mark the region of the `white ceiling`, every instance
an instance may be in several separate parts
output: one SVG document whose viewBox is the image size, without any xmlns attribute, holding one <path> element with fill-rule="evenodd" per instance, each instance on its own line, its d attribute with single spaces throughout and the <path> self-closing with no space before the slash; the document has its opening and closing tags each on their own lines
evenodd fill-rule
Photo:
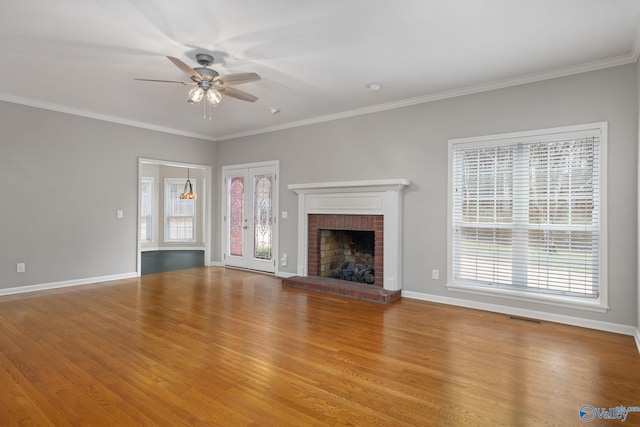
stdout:
<svg viewBox="0 0 640 427">
<path fill-rule="evenodd" d="M 0 99 L 176 133 L 217 140 L 391 108 L 637 61 L 639 50 L 640 0 L 207 0 L 1 0 L 0 5 Z M 201 52 L 214 54 L 214 68 L 221 74 L 256 71 L 263 80 L 235 87 L 261 98 L 254 104 L 226 97 L 213 114 L 213 121 L 203 120 L 202 107 L 186 104 L 188 86 L 134 81 L 138 78 L 189 81 L 165 56 L 174 56 L 195 67 L 195 54 Z M 369 82 L 383 82 L 383 89 L 374 93 L 365 87 Z M 271 115 L 270 108 L 280 108 L 280 113 Z"/>
</svg>

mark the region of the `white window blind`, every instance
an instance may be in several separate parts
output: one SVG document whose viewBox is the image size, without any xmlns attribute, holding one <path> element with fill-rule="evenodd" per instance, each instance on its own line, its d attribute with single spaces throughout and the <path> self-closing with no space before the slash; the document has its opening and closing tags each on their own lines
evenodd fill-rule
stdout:
<svg viewBox="0 0 640 427">
<path fill-rule="evenodd" d="M 167 178 L 165 180 L 165 242 L 195 242 L 195 216 L 196 212 L 195 205 L 196 200 L 192 199 L 180 199 L 180 195 L 184 190 L 186 180 Z M 196 179 L 191 179 L 194 193 L 196 191 Z"/>
<path fill-rule="evenodd" d="M 542 294 L 596 300 L 600 298 L 603 281 L 602 272 L 601 179 L 602 127 L 598 126 L 572 127 L 570 131 L 539 131 L 492 140 L 452 142 L 450 152 L 452 173 L 451 242 L 451 271 L 453 284 L 523 292 L 529 294 Z"/>
</svg>

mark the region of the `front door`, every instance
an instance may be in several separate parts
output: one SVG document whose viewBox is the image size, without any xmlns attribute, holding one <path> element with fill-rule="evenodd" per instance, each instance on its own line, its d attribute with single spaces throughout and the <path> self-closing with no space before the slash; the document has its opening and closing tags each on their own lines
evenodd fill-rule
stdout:
<svg viewBox="0 0 640 427">
<path fill-rule="evenodd" d="M 269 272 L 275 272 L 275 216 L 275 211 L 277 191 L 276 180 L 277 165 L 271 164 L 246 167 L 224 167 L 225 191 L 225 210 L 224 215 L 225 233 L 224 261 L 225 265 Z"/>
</svg>

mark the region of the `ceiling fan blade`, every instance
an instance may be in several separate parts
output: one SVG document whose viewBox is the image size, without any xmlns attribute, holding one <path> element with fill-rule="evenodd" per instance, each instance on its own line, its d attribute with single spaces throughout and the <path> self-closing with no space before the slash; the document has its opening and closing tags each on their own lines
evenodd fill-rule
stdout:
<svg viewBox="0 0 640 427">
<path fill-rule="evenodd" d="M 154 82 L 171 83 L 178 83 L 184 85 L 194 85 L 197 83 L 189 82 L 190 83 L 179 81 L 162 80 L 150 79 L 144 79 L 136 78 L 133 80 L 140 81 Z"/>
<path fill-rule="evenodd" d="M 254 102 L 258 100 L 258 98 L 250 94 L 231 87 L 220 87 L 218 90 L 224 95 L 245 101 Z"/>
<path fill-rule="evenodd" d="M 218 76 L 214 78 L 214 81 L 220 84 L 225 85 L 234 85 L 246 83 L 261 80 L 261 77 L 256 73 L 252 72 L 250 73 L 241 73 L 225 75 Z"/>
<path fill-rule="evenodd" d="M 181 60 L 175 57 L 167 56 L 168 59 L 181 70 L 190 77 L 193 81 L 200 81 L 204 78 L 200 74 L 191 68 Z"/>
</svg>

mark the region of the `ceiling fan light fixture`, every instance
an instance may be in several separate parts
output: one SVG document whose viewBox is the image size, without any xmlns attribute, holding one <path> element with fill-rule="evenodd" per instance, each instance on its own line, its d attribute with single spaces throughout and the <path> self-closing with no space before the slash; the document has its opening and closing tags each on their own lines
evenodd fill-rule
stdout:
<svg viewBox="0 0 640 427">
<path fill-rule="evenodd" d="M 221 76 L 218 72 L 208 67 L 213 63 L 213 57 L 208 54 L 196 54 L 196 60 L 202 67 L 192 68 L 176 57 L 166 56 L 172 63 L 191 79 L 191 83 L 180 81 L 165 80 L 137 79 L 138 80 L 169 83 L 175 83 L 185 85 L 197 85 L 189 91 L 187 101 L 190 104 L 198 104 L 204 100 L 203 104 L 203 119 L 207 117 L 206 110 L 209 106 L 209 120 L 212 121 L 212 116 L 211 111 L 221 103 L 223 90 L 226 96 L 249 102 L 256 102 L 258 98 L 250 94 L 234 88 L 230 86 L 262 80 L 258 74 L 253 72 L 247 73 L 238 73 Z"/>
<path fill-rule="evenodd" d="M 208 102 L 214 106 L 216 106 L 221 102 L 222 96 L 220 92 L 214 89 L 209 89 L 206 93 L 206 95 Z"/>
<path fill-rule="evenodd" d="M 188 100 L 189 103 L 197 103 L 201 102 L 204 97 L 205 93 L 204 89 L 198 86 L 193 88 L 189 91 Z"/>
</svg>

